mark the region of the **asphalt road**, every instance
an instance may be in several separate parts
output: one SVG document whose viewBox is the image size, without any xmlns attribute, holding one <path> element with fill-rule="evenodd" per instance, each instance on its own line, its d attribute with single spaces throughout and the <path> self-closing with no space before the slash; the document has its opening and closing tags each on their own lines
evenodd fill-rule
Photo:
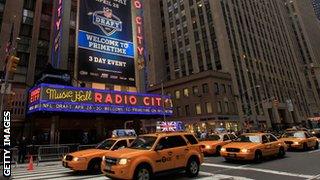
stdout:
<svg viewBox="0 0 320 180">
<path fill-rule="evenodd" d="M 249 162 L 225 162 L 223 158 L 214 156 L 205 158 L 205 162 L 201 167 L 199 177 L 194 179 L 209 180 L 250 180 L 254 179 L 261 180 L 283 180 L 318 179 L 320 180 L 320 150 L 314 150 L 316 151 L 300 152 L 287 152 L 286 158 L 280 159 L 274 158 L 265 160 L 261 163 L 257 164 Z M 81 179 L 91 179 L 95 180 L 108 179 L 101 175 L 93 175 L 82 173 L 75 173 L 68 169 L 62 167 L 60 162 L 46 163 L 48 164 L 43 163 L 38 166 L 32 171 L 28 172 L 24 166 L 13 168 L 13 172 L 12 179 L 25 179 L 29 180 L 36 179 L 58 179 L 62 180 Z M 158 180 L 187 180 L 188 178 L 182 173 L 176 173 L 174 174 L 163 175 L 156 178 Z"/>
</svg>

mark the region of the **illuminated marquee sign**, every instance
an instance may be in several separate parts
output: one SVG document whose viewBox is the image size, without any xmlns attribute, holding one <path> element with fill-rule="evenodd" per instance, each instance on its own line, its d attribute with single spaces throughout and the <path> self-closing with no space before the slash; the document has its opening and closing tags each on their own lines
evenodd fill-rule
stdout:
<svg viewBox="0 0 320 180">
<path fill-rule="evenodd" d="M 79 14 L 78 45 L 78 79 L 84 81 L 106 83 L 130 86 L 135 86 L 135 63 L 134 65 L 135 49 L 133 39 L 132 17 L 131 0 L 79 0 L 80 2 Z"/>
<path fill-rule="evenodd" d="M 166 96 L 161 97 L 160 95 L 148 94 L 133 93 L 117 91 L 103 90 L 65 86 L 46 84 L 42 84 L 29 91 L 29 98 L 28 113 L 38 112 L 38 111 L 61 112 L 74 112 L 95 113 L 118 114 L 134 114 L 157 115 L 172 115 L 173 112 L 172 107 L 172 103 L 170 97 Z"/>
<path fill-rule="evenodd" d="M 54 40 L 52 48 L 51 60 L 52 64 L 53 65 L 57 67 L 59 66 L 61 56 L 60 55 L 61 47 L 62 29 L 62 24 L 63 6 L 63 0 L 62 0 L 53 1 L 56 3 L 55 6 L 57 8 L 53 9 L 54 21 L 54 31 L 53 29 L 54 36 Z"/>
</svg>

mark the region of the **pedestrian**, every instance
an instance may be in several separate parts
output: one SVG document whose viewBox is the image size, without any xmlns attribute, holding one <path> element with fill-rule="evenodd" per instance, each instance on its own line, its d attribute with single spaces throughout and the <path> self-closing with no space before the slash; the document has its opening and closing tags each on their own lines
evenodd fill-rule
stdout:
<svg viewBox="0 0 320 180">
<path fill-rule="evenodd" d="M 30 155 L 34 157 L 33 159 L 34 161 L 37 153 L 37 149 L 36 146 L 38 142 L 37 141 L 36 136 L 32 136 L 31 143 L 31 150 Z"/>
<path fill-rule="evenodd" d="M 23 136 L 21 140 L 18 143 L 18 163 L 24 163 L 25 159 L 27 146 L 26 137 Z"/>
</svg>

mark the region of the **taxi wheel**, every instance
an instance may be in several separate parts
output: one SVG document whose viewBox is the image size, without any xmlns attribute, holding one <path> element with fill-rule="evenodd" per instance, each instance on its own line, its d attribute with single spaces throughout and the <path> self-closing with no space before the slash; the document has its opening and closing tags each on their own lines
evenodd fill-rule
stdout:
<svg viewBox="0 0 320 180">
<path fill-rule="evenodd" d="M 315 149 L 319 149 L 319 142 L 317 140 L 315 147 Z"/>
<path fill-rule="evenodd" d="M 189 177 L 194 177 L 198 176 L 199 170 L 199 161 L 195 158 L 190 158 L 187 165 L 186 170 L 186 175 Z"/>
<path fill-rule="evenodd" d="M 307 151 L 308 149 L 307 143 L 304 143 L 303 146 L 303 151 Z"/>
<path fill-rule="evenodd" d="M 100 173 L 101 171 L 101 161 L 97 160 L 93 160 L 95 161 L 92 161 L 89 163 L 88 170 L 90 173 Z"/>
<path fill-rule="evenodd" d="M 263 158 L 261 151 L 256 151 L 255 154 L 254 161 L 257 163 L 261 163 Z"/>
<path fill-rule="evenodd" d="M 285 151 L 283 147 L 280 147 L 278 154 L 279 159 L 280 158 L 283 158 L 285 155 Z"/>
<path fill-rule="evenodd" d="M 152 172 L 149 166 L 145 165 L 139 165 L 136 169 L 134 174 L 134 178 L 132 179 L 137 180 L 148 180 L 152 179 Z"/>
</svg>

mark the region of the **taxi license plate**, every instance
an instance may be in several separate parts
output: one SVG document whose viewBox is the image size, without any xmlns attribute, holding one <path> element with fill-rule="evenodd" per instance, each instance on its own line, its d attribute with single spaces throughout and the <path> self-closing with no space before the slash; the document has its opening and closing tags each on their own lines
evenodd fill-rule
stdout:
<svg viewBox="0 0 320 180">
<path fill-rule="evenodd" d="M 236 157 L 236 154 L 230 154 L 229 152 L 228 157 Z"/>
<path fill-rule="evenodd" d="M 105 170 L 106 170 L 110 171 L 111 169 L 111 165 L 107 165 L 105 166 Z"/>
</svg>

